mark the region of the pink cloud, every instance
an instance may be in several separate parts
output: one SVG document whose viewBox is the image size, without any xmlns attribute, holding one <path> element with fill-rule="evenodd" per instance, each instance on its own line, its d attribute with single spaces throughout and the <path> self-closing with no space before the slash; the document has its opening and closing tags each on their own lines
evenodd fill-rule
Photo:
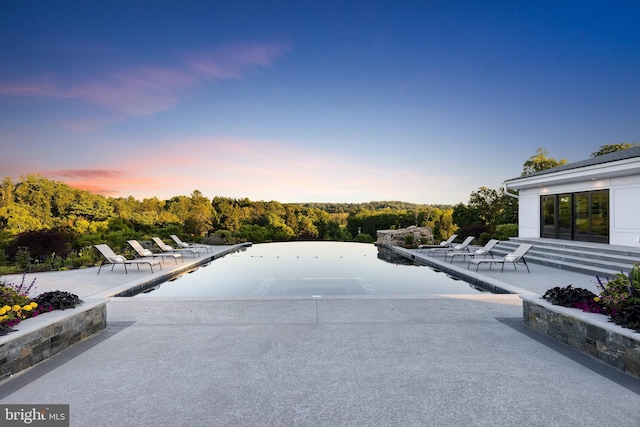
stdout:
<svg viewBox="0 0 640 427">
<path fill-rule="evenodd" d="M 0 95 L 32 97 L 65 98 L 73 98 L 86 101 L 129 116 L 145 116 L 154 114 L 171 108 L 179 102 L 185 90 L 198 85 L 204 80 L 241 79 L 248 70 L 258 66 L 269 66 L 289 50 L 288 45 L 276 43 L 256 43 L 254 44 L 234 44 L 206 54 L 192 54 L 186 60 L 172 68 L 157 66 L 138 66 L 83 81 L 71 83 L 65 86 L 58 83 L 52 83 L 53 79 L 49 77 L 33 81 L 0 82 Z"/>
<path fill-rule="evenodd" d="M 17 81 L 15 82 L 8 82 L 0 83 L 0 95 L 32 97 L 64 98 L 70 96 L 66 96 L 63 92 L 52 83 L 47 81 Z"/>
<path fill-rule="evenodd" d="M 198 73 L 210 78 L 221 79 L 241 79 L 247 69 L 257 66 L 269 66 L 291 49 L 288 44 L 280 43 L 261 43 L 245 44 L 237 43 L 215 51 L 206 54 L 200 53 L 190 55 L 187 61 L 190 67 Z"/>
<path fill-rule="evenodd" d="M 409 168 L 401 161 L 362 162 L 346 153 L 324 152 L 295 143 L 231 138 L 197 138 L 174 140 L 155 140 L 152 151 L 144 141 L 135 144 L 130 141 L 104 141 L 91 152 L 91 160 L 80 160 L 71 156 L 55 159 L 59 168 L 46 170 L 45 164 L 30 164 L 30 173 L 38 173 L 51 179 L 62 181 L 73 187 L 112 197 L 134 197 L 138 199 L 157 197 L 162 200 L 199 190 L 206 196 L 247 197 L 253 200 L 277 200 L 282 202 L 323 201 L 419 200 L 431 196 L 436 203 L 447 199 L 447 193 L 462 183 L 461 176 L 445 176 L 446 172 Z M 464 182 L 477 181 L 469 177 L 465 177 Z M 21 169 L 16 175 L 26 173 Z"/>
<path fill-rule="evenodd" d="M 87 178 L 91 179 L 118 178 L 122 177 L 123 173 L 117 170 L 93 169 L 78 169 L 74 170 L 64 170 L 54 171 L 53 173 L 59 176 L 67 178 L 75 178 L 77 177 L 86 179 Z"/>
<path fill-rule="evenodd" d="M 96 184 L 84 182 L 68 181 L 64 181 L 68 186 L 76 189 L 81 190 L 87 191 L 91 193 L 103 195 L 109 197 L 109 196 L 116 197 L 120 196 L 120 191 L 115 189 L 107 188 Z"/>
<path fill-rule="evenodd" d="M 51 171 L 44 174 L 56 179 L 61 180 L 71 187 L 102 195 L 115 197 L 122 196 L 126 197 L 135 193 L 141 189 L 150 189 L 153 191 L 159 191 L 162 187 L 160 183 L 156 183 L 153 177 L 137 176 L 134 168 L 132 173 L 125 173 L 119 170 L 103 169 L 81 169 L 77 170 L 63 170 Z"/>
</svg>

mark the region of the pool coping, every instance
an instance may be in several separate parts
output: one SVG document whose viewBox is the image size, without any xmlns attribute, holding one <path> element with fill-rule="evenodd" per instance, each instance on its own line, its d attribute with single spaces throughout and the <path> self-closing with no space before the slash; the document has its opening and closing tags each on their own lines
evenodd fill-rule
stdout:
<svg viewBox="0 0 640 427">
<path fill-rule="evenodd" d="M 422 265 L 427 266 L 437 271 L 446 273 L 492 293 L 501 294 L 536 295 L 536 293 L 487 276 L 480 273 L 459 267 L 453 264 L 444 263 L 428 256 L 422 256 L 413 250 L 395 246 L 389 246 L 376 244 L 377 247 L 390 250 L 406 258 Z"/>
<path fill-rule="evenodd" d="M 388 298 L 392 299 L 415 298 L 448 297 L 455 295 L 482 295 L 488 293 L 493 295 L 518 294 L 536 294 L 530 291 L 484 275 L 454 266 L 444 265 L 419 256 L 404 248 L 395 246 L 391 247 L 375 244 L 378 249 L 383 248 L 397 251 L 404 257 L 415 261 L 438 272 L 443 272 L 454 277 L 455 279 L 467 282 L 471 288 L 475 288 L 479 292 L 463 293 L 395 294 L 388 294 L 330 295 L 253 295 L 231 296 L 172 296 L 171 298 L 191 300 L 199 299 L 222 300 L 249 300 L 272 299 L 323 299 Z M 231 253 L 254 246 L 252 242 L 230 246 L 227 250 L 213 255 L 195 260 L 171 271 L 153 278 L 141 278 L 110 289 L 92 296 L 107 298 L 127 298 L 135 296 L 174 278 L 194 271 L 201 266 L 207 265 L 214 260 Z M 162 299 L 168 297 L 149 297 L 149 299 Z"/>
<path fill-rule="evenodd" d="M 245 250 L 253 245 L 252 241 L 240 244 L 233 245 L 223 251 L 206 255 L 186 263 L 179 267 L 174 269 L 167 273 L 159 275 L 150 279 L 148 278 L 140 278 L 91 296 L 98 298 L 131 297 L 135 295 L 181 275 L 186 274 L 202 266 L 207 265 L 213 261 L 235 252 Z"/>
</svg>

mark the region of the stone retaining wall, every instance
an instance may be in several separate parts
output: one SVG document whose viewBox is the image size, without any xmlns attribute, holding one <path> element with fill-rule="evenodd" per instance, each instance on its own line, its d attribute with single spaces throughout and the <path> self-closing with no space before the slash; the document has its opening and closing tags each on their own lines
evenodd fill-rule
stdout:
<svg viewBox="0 0 640 427">
<path fill-rule="evenodd" d="M 96 302 L 86 302 L 76 308 L 62 311 L 55 311 L 22 321 L 17 327 L 16 331 L 0 337 L 0 380 L 3 380 L 50 357 L 76 343 L 106 329 L 106 300 L 102 299 Z"/>
<path fill-rule="evenodd" d="M 607 316 L 600 314 L 583 312 L 578 309 L 564 307 L 551 304 L 537 296 L 528 296 L 522 295 L 523 303 L 523 314 L 525 323 L 533 329 L 593 356 L 614 367 L 634 375 L 640 377 L 640 334 L 609 322 Z"/>
</svg>

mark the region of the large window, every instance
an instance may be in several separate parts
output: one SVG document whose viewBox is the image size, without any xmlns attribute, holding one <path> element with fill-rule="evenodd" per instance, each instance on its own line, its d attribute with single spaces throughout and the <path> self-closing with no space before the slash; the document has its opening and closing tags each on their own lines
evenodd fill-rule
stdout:
<svg viewBox="0 0 640 427">
<path fill-rule="evenodd" d="M 541 237 L 570 240 L 575 240 L 608 243 L 609 239 L 609 190 L 600 190 L 590 192 L 570 193 L 541 196 Z"/>
</svg>

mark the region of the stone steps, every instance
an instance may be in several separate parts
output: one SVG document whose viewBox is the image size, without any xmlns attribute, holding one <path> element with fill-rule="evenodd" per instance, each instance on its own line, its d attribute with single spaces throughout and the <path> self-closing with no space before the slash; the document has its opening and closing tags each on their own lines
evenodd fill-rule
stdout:
<svg viewBox="0 0 640 427">
<path fill-rule="evenodd" d="M 501 241 L 495 248 L 493 252 L 497 255 L 504 255 L 513 251 L 519 244 L 529 243 L 534 245 L 525 257 L 527 262 L 540 264 L 556 268 L 596 275 L 606 278 L 621 273 L 628 273 L 636 262 L 640 262 L 640 248 L 591 243 L 587 242 L 564 241 L 549 239 L 523 238 L 512 238 L 508 241 Z"/>
</svg>

